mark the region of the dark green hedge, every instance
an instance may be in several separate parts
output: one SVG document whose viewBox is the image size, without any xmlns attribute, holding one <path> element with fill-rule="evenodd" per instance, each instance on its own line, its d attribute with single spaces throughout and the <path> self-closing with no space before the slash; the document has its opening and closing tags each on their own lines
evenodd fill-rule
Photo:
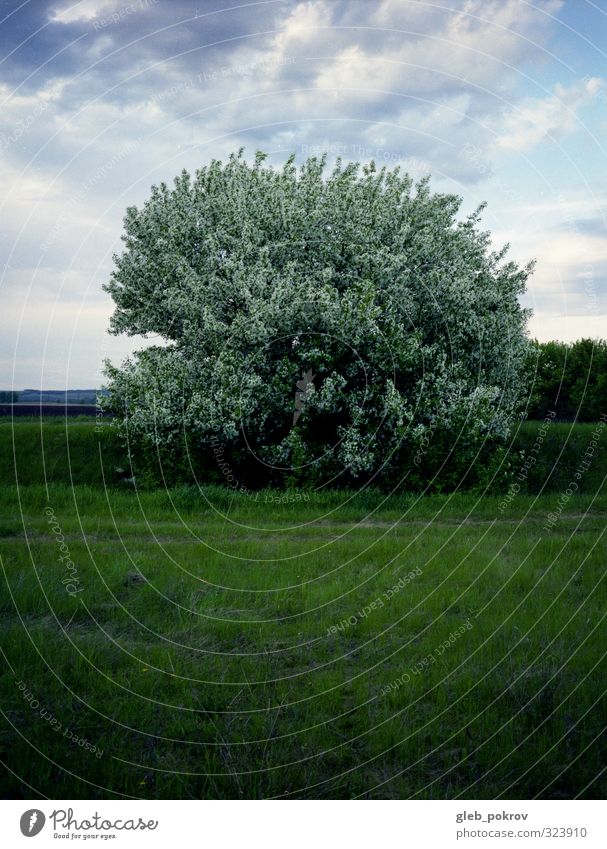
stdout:
<svg viewBox="0 0 607 849">
<path fill-rule="evenodd" d="M 607 340 L 582 339 L 572 343 L 558 342 L 534 343 L 533 353 L 529 362 L 529 380 L 530 394 L 527 415 L 528 420 L 543 419 L 550 410 L 554 410 L 558 421 L 596 422 L 607 410 Z"/>
</svg>

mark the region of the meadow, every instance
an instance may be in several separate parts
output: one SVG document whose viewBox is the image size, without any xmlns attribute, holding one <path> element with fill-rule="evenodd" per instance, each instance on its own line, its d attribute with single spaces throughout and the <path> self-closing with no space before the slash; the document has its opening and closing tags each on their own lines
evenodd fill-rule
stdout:
<svg viewBox="0 0 607 849">
<path fill-rule="evenodd" d="M 129 479 L 128 464 L 108 425 L 61 421 L 0 423 L 0 511 L 2 691 L 1 759 L 5 765 L 2 796 L 26 798 L 603 798 L 607 789 L 605 665 L 606 451 L 597 450 L 576 491 L 563 503 L 563 494 L 592 438 L 593 425 L 552 424 L 517 492 L 383 495 L 377 491 L 236 493 L 218 486 L 141 491 Z M 520 451 L 532 452 L 540 423 L 523 424 L 511 451 L 512 462 L 522 463 Z"/>
</svg>

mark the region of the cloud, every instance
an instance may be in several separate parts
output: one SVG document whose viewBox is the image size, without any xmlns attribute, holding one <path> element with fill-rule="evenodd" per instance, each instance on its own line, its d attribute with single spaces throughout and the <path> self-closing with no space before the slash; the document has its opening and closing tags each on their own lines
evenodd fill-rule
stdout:
<svg viewBox="0 0 607 849">
<path fill-rule="evenodd" d="M 576 231 L 564 224 L 558 229 L 536 234 L 534 241 L 534 251 L 537 267 L 529 283 L 525 303 L 537 311 L 538 315 L 587 315 L 589 318 L 607 312 L 607 238 Z"/>
<path fill-rule="evenodd" d="M 571 342 L 582 338 L 605 339 L 605 328 L 607 324 L 607 312 L 589 316 L 583 312 L 579 314 L 552 315 L 545 313 L 533 315 L 529 323 L 529 332 L 532 338 L 536 338 L 541 342 L 556 340 Z"/>
<path fill-rule="evenodd" d="M 64 4 L 58 7 L 54 7 L 50 12 L 49 19 L 52 23 L 58 23 L 67 25 L 82 21 L 87 22 L 112 12 L 120 6 L 119 0 L 80 0 L 80 2 Z"/>
<path fill-rule="evenodd" d="M 313 57 L 319 61 L 315 75 L 316 88 L 362 87 L 376 89 L 376 99 L 384 99 L 392 89 L 422 97 L 460 92 L 476 85 L 478 97 L 495 85 L 503 88 L 516 81 L 518 64 L 535 47 L 529 36 L 538 35 L 539 24 L 547 25 L 546 13 L 558 9 L 559 3 L 522 4 L 517 0 L 486 2 L 470 0 L 464 4 L 453 2 L 439 7 L 386 0 L 371 10 L 368 3 L 353 2 L 328 4 L 321 0 L 297 4 L 280 33 L 274 38 L 270 49 L 308 61 Z"/>
<path fill-rule="evenodd" d="M 604 217 L 594 217 L 579 219 L 571 219 L 571 228 L 580 233 L 592 236 L 599 236 L 605 238 L 607 235 L 607 223 Z"/>
<path fill-rule="evenodd" d="M 51 293 L 32 294 L 28 297 L 3 299 L 7 329 L 0 337 L 0 386 L 21 389 L 27 387 L 70 388 L 96 388 L 102 384 L 102 362 L 107 356 L 115 362 L 121 361 L 134 350 L 157 344 L 159 340 L 149 340 L 108 336 L 106 330 L 111 312 L 111 303 L 89 302 L 85 299 L 70 301 L 57 300 Z"/>
<path fill-rule="evenodd" d="M 307 0 L 307 2 L 298 3 L 282 23 L 281 32 L 274 38 L 274 45 L 277 50 L 283 53 L 289 53 L 298 52 L 302 49 L 308 49 L 314 46 L 317 42 L 321 28 L 330 27 L 332 22 L 332 13 L 325 0 Z"/>
<path fill-rule="evenodd" d="M 593 77 L 577 81 L 568 87 L 558 84 L 554 88 L 554 93 L 546 98 L 529 98 L 508 110 L 504 116 L 500 133 L 496 143 L 499 148 L 510 151 L 523 152 L 534 148 L 548 137 L 554 138 L 574 130 L 579 126 L 578 111 L 580 107 L 587 103 L 599 93 L 605 84 L 600 78 Z"/>
</svg>

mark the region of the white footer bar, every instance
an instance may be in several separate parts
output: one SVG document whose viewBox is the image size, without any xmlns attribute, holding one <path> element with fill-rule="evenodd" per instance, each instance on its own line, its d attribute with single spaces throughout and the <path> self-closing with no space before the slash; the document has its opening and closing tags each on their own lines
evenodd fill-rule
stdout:
<svg viewBox="0 0 607 849">
<path fill-rule="evenodd" d="M 432 846 L 442 847 L 525 847 L 550 845 L 558 849 L 575 846 L 591 849 L 607 848 L 607 804 L 602 801 L 319 801 L 68 801 L 10 801 L 0 803 L 0 839 L 3 847 L 59 845 L 71 844 L 162 847 L 211 847 L 215 849 L 257 849 L 325 849 L 331 847 L 370 849 L 377 846 L 404 847 Z"/>
</svg>

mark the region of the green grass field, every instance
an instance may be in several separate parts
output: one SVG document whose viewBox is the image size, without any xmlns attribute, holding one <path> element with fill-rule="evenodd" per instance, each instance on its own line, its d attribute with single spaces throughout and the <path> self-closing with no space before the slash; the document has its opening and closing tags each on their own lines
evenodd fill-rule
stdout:
<svg viewBox="0 0 607 849">
<path fill-rule="evenodd" d="M 504 506 L 503 495 L 382 496 L 375 492 L 290 494 L 294 501 L 276 502 L 284 493 L 236 495 L 217 487 L 139 492 L 108 474 L 125 461 L 107 435 L 91 437 L 95 423 L 0 425 L 0 551 L 2 566 L 2 721 L 0 757 L 6 766 L 2 789 L 4 797 L 126 798 L 602 798 L 607 790 L 605 581 L 607 496 L 599 485 L 604 450 L 548 531 L 545 526 L 562 493 L 555 483 L 542 495 L 518 494 Z M 576 430 L 554 474 L 567 481 L 589 434 Z M 524 426 L 533 441 L 534 422 Z"/>
</svg>

